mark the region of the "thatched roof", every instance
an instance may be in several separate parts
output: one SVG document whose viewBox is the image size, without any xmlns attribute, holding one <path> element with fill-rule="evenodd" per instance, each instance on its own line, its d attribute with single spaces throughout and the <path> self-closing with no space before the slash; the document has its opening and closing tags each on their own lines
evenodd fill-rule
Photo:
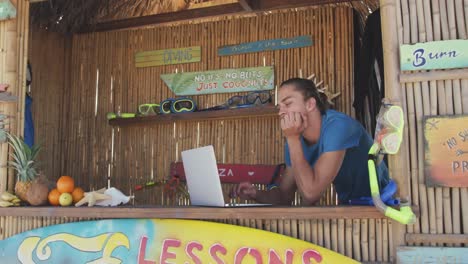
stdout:
<svg viewBox="0 0 468 264">
<path fill-rule="evenodd" d="M 81 0 L 77 1 L 69 0 L 35 0 L 39 2 L 31 4 L 31 19 L 32 23 L 52 31 L 64 33 L 73 33 L 83 31 L 106 30 L 166 22 L 173 22 L 184 19 L 195 19 L 201 17 L 210 17 L 216 15 L 236 14 L 258 12 L 282 8 L 292 8 L 329 3 L 342 3 L 352 6 L 358 11 L 362 19 L 378 7 L 378 0 L 363 0 L 359 1 L 337 0 L 297 0 L 292 4 L 289 0 L 277 1 L 261 0 Z"/>
</svg>

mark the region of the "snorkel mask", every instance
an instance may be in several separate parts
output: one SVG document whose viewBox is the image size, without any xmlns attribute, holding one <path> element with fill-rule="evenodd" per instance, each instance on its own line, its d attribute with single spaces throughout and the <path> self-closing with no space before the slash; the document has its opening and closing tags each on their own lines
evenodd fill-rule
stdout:
<svg viewBox="0 0 468 264">
<path fill-rule="evenodd" d="M 378 156 L 381 154 L 396 154 L 398 151 L 402 141 L 403 128 L 404 124 L 404 117 L 403 110 L 399 106 L 383 103 L 377 118 L 377 125 L 375 135 L 374 143 L 369 151 L 368 167 L 371 192 L 373 202 L 377 209 L 378 209 L 387 216 L 403 224 L 411 224 L 415 222 L 416 218 L 409 204 L 402 204 L 399 210 L 393 208 L 386 205 L 381 199 L 376 170 L 376 165 L 378 162 Z"/>
<path fill-rule="evenodd" d="M 160 112 L 164 114 L 177 113 L 190 112 L 194 112 L 196 109 L 196 104 L 192 99 L 187 97 L 182 97 L 184 98 L 180 98 L 172 99 L 174 98 L 169 98 L 160 103 Z"/>
</svg>

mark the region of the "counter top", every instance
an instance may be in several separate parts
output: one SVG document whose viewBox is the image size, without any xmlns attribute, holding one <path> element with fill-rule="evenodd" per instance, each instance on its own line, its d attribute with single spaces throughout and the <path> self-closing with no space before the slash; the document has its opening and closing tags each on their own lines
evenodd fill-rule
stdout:
<svg viewBox="0 0 468 264">
<path fill-rule="evenodd" d="M 103 218 L 167 218 L 190 219 L 274 219 L 280 220 L 285 219 L 372 219 L 385 218 L 385 216 L 374 207 L 368 206 L 351 206 L 297 207 L 232 207 L 226 208 L 187 206 L 168 207 L 132 206 L 106 207 L 72 207 L 32 206 L 25 206 L 23 207 L 14 207 L 0 208 L 0 216 L 47 217 L 80 217 Z"/>
</svg>

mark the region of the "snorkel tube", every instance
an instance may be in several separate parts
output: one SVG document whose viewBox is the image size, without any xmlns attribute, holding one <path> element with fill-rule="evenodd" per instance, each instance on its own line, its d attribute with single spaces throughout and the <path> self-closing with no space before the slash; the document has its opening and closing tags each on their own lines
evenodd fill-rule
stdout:
<svg viewBox="0 0 468 264">
<path fill-rule="evenodd" d="M 368 165 L 371 194 L 373 202 L 377 209 L 382 212 L 385 216 L 389 217 L 403 224 L 411 224 L 415 222 L 416 218 L 409 204 L 401 204 L 400 210 L 395 209 L 387 205 L 382 201 L 379 188 L 376 168 L 376 164 L 378 164 L 378 158 L 380 154 L 396 154 L 398 151 L 402 141 L 403 128 L 404 124 L 403 112 L 401 107 L 383 103 L 378 116 L 377 121 L 376 135 L 372 146 L 369 151 Z"/>
</svg>

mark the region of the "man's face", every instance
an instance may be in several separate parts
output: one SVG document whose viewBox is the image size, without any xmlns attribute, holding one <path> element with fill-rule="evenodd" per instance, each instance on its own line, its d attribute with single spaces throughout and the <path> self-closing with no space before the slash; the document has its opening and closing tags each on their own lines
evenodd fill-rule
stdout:
<svg viewBox="0 0 468 264">
<path fill-rule="evenodd" d="M 304 113 L 308 112 L 306 103 L 303 96 L 300 92 L 295 89 L 293 85 L 284 85 L 279 89 L 278 100 L 279 113 L 280 117 L 286 114 L 293 112 Z"/>
</svg>

